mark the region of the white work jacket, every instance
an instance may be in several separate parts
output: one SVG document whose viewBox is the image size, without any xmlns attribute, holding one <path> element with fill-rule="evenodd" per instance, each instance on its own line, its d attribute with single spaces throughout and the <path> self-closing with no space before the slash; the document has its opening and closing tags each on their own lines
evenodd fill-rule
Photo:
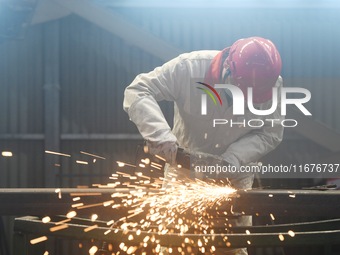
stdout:
<svg viewBox="0 0 340 255">
<path fill-rule="evenodd" d="M 222 156 L 230 163 L 238 167 L 258 160 L 273 149 L 281 142 L 283 134 L 283 128 L 281 124 L 283 118 L 280 114 L 280 102 L 275 113 L 265 116 L 259 116 L 252 114 L 245 106 L 245 115 L 233 116 L 233 107 L 224 89 L 218 89 L 224 105 L 215 105 L 211 98 L 207 95 L 207 115 L 201 115 L 202 97 L 202 90 L 196 88 L 200 86 L 196 81 L 203 81 L 212 60 L 219 51 L 205 50 L 182 54 L 150 72 L 138 75 L 125 90 L 124 109 L 129 115 L 130 119 L 134 122 L 144 139 L 154 141 L 177 139 L 178 145 L 190 149 Z M 157 102 L 163 100 L 174 101 L 174 125 L 172 130 L 166 121 Z M 256 106 L 257 109 L 270 109 L 271 101 Z M 213 119 L 220 119 L 229 123 L 213 126 Z M 282 87 L 282 79 L 280 76 L 275 86 Z M 265 121 L 265 119 L 275 119 L 275 121 Z M 236 124 L 231 126 L 231 122 Z"/>
</svg>

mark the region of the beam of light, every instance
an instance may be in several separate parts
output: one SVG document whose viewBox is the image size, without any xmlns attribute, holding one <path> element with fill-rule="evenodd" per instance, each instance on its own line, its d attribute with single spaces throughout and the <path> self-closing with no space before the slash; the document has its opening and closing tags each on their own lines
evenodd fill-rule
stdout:
<svg viewBox="0 0 340 255">
<path fill-rule="evenodd" d="M 98 215 L 96 214 L 92 214 L 91 217 L 91 221 L 96 221 L 98 219 Z"/>
<path fill-rule="evenodd" d="M 162 166 L 153 162 L 151 163 L 151 167 L 152 167 L 158 170 L 162 170 Z"/>
<path fill-rule="evenodd" d="M 71 219 L 69 218 L 67 219 L 65 219 L 55 223 L 57 225 L 61 225 L 71 221 Z"/>
<path fill-rule="evenodd" d="M 77 209 L 83 209 L 95 207 L 99 207 L 103 205 L 103 203 L 98 203 L 94 204 L 90 204 L 84 205 L 77 207 Z"/>
<path fill-rule="evenodd" d="M 165 158 L 158 155 L 155 155 L 155 157 L 165 162 L 167 160 Z"/>
<path fill-rule="evenodd" d="M 106 235 L 110 233 L 111 231 L 112 230 L 108 230 L 104 232 L 104 235 Z"/>
<path fill-rule="evenodd" d="M 111 205 L 115 202 L 112 200 L 108 201 L 103 202 L 103 206 L 106 207 Z"/>
<path fill-rule="evenodd" d="M 104 158 L 104 157 L 89 153 L 88 152 L 80 151 L 80 153 L 86 155 L 91 156 L 96 158 L 105 160 L 107 158 Z"/>
<path fill-rule="evenodd" d="M 76 159 L 76 163 L 79 164 L 88 165 L 89 163 L 85 161 L 77 160 Z"/>
<path fill-rule="evenodd" d="M 142 159 L 141 162 L 147 165 L 151 163 L 149 162 L 151 162 L 149 158 L 144 158 L 146 159 Z"/>
<path fill-rule="evenodd" d="M 71 155 L 58 152 L 51 151 L 47 150 L 45 150 L 45 153 L 50 154 L 59 155 L 57 156 L 71 157 Z"/>
<path fill-rule="evenodd" d="M 48 240 L 47 236 L 43 236 L 33 239 L 31 239 L 30 242 L 32 245 L 42 242 Z"/>
<path fill-rule="evenodd" d="M 68 213 L 67 212 L 66 216 L 69 220 L 70 219 L 76 216 L 78 214 L 74 211 L 72 211 Z"/>
<path fill-rule="evenodd" d="M 85 197 L 92 196 L 100 196 L 103 194 L 98 192 L 99 193 L 92 192 L 94 193 L 84 193 L 78 192 L 80 193 L 70 193 L 70 196 L 78 197 L 85 196 Z"/>
<path fill-rule="evenodd" d="M 128 166 L 132 167 L 136 167 L 136 166 L 131 164 L 119 161 L 116 161 L 116 162 L 120 168 L 121 167 Z"/>
<path fill-rule="evenodd" d="M 75 208 L 79 207 L 84 206 L 84 203 L 78 203 L 76 204 L 71 204 L 73 205 L 70 207 Z"/>
<path fill-rule="evenodd" d="M 42 222 L 45 223 L 47 223 L 51 221 L 51 218 L 47 216 L 43 218 L 42 217 Z"/>
<path fill-rule="evenodd" d="M 295 236 L 295 232 L 291 230 L 289 230 L 288 233 L 289 236 L 294 237 Z"/>
<path fill-rule="evenodd" d="M 279 234 L 278 236 L 280 241 L 284 241 L 285 238 L 284 238 L 283 234 Z"/>
<path fill-rule="evenodd" d="M 98 247 L 96 246 L 92 246 L 89 250 L 89 254 L 92 255 L 96 254 L 97 250 L 98 252 Z"/>
<path fill-rule="evenodd" d="M 88 232 L 93 230 L 94 229 L 98 228 L 98 225 L 96 224 L 92 226 L 90 226 L 84 229 L 84 232 Z"/>
<path fill-rule="evenodd" d="M 10 151 L 2 151 L 2 153 L 1 153 L 3 157 L 12 157 L 13 155 L 14 154 Z"/>
<path fill-rule="evenodd" d="M 62 230 L 68 228 L 68 225 L 66 224 L 60 224 L 62 225 L 58 225 L 54 227 L 52 227 L 50 228 L 50 232 L 54 232 Z"/>
<path fill-rule="evenodd" d="M 62 197 L 61 190 L 62 189 L 59 188 L 55 189 L 55 193 L 59 194 L 58 195 L 58 198 L 61 199 Z"/>
<path fill-rule="evenodd" d="M 132 246 L 128 248 L 126 252 L 128 254 L 132 254 L 139 248 L 136 246 Z"/>
</svg>

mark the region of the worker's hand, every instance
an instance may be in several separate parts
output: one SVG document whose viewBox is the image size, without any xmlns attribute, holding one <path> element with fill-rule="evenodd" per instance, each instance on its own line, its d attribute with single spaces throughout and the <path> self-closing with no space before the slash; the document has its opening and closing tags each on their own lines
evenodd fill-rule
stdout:
<svg viewBox="0 0 340 255">
<path fill-rule="evenodd" d="M 165 159 L 166 162 L 172 165 L 176 165 L 176 159 L 177 149 L 178 147 L 176 142 L 177 140 L 175 136 L 171 133 L 162 136 L 162 139 L 159 139 L 159 141 L 146 141 L 147 152 L 153 155 L 156 155 L 161 157 Z"/>
</svg>

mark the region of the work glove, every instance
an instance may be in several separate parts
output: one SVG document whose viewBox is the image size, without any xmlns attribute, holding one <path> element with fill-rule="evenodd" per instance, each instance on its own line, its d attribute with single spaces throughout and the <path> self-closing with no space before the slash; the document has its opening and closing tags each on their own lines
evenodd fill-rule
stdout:
<svg viewBox="0 0 340 255">
<path fill-rule="evenodd" d="M 231 164 L 222 157 L 220 156 L 202 152 L 189 150 L 189 149 L 180 148 L 178 149 L 177 158 L 177 163 L 181 165 L 185 168 L 195 172 L 199 172 L 201 169 L 201 167 L 205 167 L 204 172 L 206 171 L 206 168 L 212 169 L 216 168 L 218 165 L 219 169 L 220 169 L 224 167 L 227 167 Z M 219 173 L 218 170 L 215 169 L 215 171 L 208 174 L 207 177 L 212 178 L 217 178 Z"/>
<path fill-rule="evenodd" d="M 175 165 L 176 163 L 176 157 L 178 145 L 176 144 L 177 140 L 175 136 L 169 131 L 170 132 L 163 133 L 157 136 L 157 138 L 152 140 L 146 140 L 146 144 L 147 152 L 148 153 L 155 156 L 159 156 L 165 160 L 165 161 L 171 165 Z"/>
</svg>

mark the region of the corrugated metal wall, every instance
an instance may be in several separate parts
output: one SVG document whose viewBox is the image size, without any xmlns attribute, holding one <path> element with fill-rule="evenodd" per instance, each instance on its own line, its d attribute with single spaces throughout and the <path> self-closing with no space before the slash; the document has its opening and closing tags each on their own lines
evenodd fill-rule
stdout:
<svg viewBox="0 0 340 255">
<path fill-rule="evenodd" d="M 42 35 L 40 26 L 30 29 L 25 39 L 18 41 L 9 41 L 0 45 L 0 110 L 0 134 L 4 137 L 0 141 L 0 151 L 9 150 L 13 152 L 14 156 L 10 158 L 0 157 L 0 176 L 1 187 L 32 187 L 43 186 L 43 162 L 41 133 L 43 132 L 42 77 L 43 79 L 42 66 L 42 60 L 41 41 Z M 19 138 L 30 133 L 30 138 L 25 140 Z"/>
<path fill-rule="evenodd" d="M 339 131 L 340 127 L 340 118 L 336 115 L 340 107 L 337 97 L 340 91 L 338 70 L 340 47 L 336 42 L 340 37 L 340 32 L 336 27 L 340 20 L 339 9 L 261 9 L 257 8 L 249 9 L 153 8 L 117 8 L 112 11 L 117 12 L 127 20 L 184 51 L 204 49 L 221 49 L 239 38 L 254 35 L 268 37 L 276 43 L 281 52 L 283 63 L 283 75 L 286 86 L 305 87 L 311 91 L 312 99 L 308 106 L 314 118 Z M 129 142 L 117 140 L 111 134 L 137 134 L 136 129 L 122 109 L 123 93 L 124 89 L 138 73 L 148 71 L 164 62 L 140 49 L 78 16 L 73 15 L 59 20 L 60 46 L 60 76 L 61 152 L 78 155 L 80 150 L 86 150 L 103 155 L 114 155 L 111 161 L 107 160 L 104 168 L 109 170 L 98 169 L 99 173 L 111 171 L 115 160 L 123 158 L 132 161 L 132 149 L 141 141 L 133 139 Z M 52 156 L 44 155 L 44 105 L 43 101 L 44 81 L 44 72 L 43 45 L 48 42 L 44 39 L 44 24 L 28 27 L 24 39 L 17 41 L 9 40 L 0 45 L 0 108 L 0 123 L 1 149 L 21 150 L 14 158 L 1 158 L 1 172 L 20 173 L 24 171 L 35 172 L 37 176 L 34 180 L 24 182 L 16 180 L 9 182 L 2 180 L 2 186 L 44 186 L 44 171 L 55 171 L 51 169 L 42 171 L 44 158 Z M 54 169 L 60 178 L 58 183 L 62 186 L 91 185 L 91 177 L 74 181 L 67 181 L 61 175 L 70 177 L 74 174 L 79 174 L 73 159 Z M 28 158 L 37 158 L 41 161 L 38 167 L 27 164 Z M 166 104 L 165 109 L 167 117 L 171 122 L 171 108 Z M 15 165 L 7 162 L 19 160 Z M 96 134 L 91 140 L 89 134 Z"/>
<path fill-rule="evenodd" d="M 61 21 L 61 99 L 62 103 L 61 108 L 63 118 L 62 121 L 62 133 L 125 133 L 134 131 L 128 121 L 128 117 L 122 110 L 124 89 L 137 73 L 152 69 L 154 60 L 137 48 L 130 47 L 120 39 L 77 17 L 73 16 Z"/>
<path fill-rule="evenodd" d="M 43 120 L 42 115 L 43 111 L 42 102 L 42 87 L 41 87 L 43 76 L 42 67 L 42 32 L 41 27 L 34 27 L 28 31 L 27 35 L 24 39 L 15 41 L 7 41 L 0 45 L 0 52 L 1 56 L 0 65 L 0 82 L 1 86 L 0 97 L 1 116 L 0 129 L 0 134 L 35 134 L 42 133 L 43 129 Z"/>
</svg>

